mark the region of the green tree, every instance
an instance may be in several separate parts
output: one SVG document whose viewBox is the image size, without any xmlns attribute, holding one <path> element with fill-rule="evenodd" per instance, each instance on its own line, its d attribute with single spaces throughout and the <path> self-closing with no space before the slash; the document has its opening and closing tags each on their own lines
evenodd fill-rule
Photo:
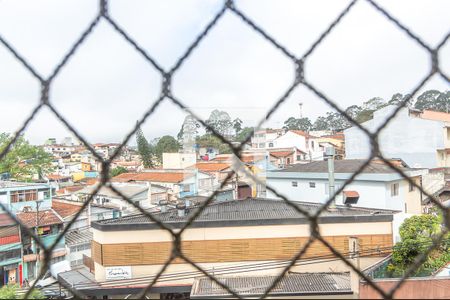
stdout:
<svg viewBox="0 0 450 300">
<path fill-rule="evenodd" d="M 17 293 L 18 285 L 4 285 L 0 290 L 0 299 L 23 299 L 25 295 L 25 294 L 18 296 Z M 45 298 L 41 291 L 36 289 L 33 289 L 33 290 L 30 294 L 27 299 L 45 299 Z"/>
<path fill-rule="evenodd" d="M 313 130 L 319 130 L 317 131 L 324 130 L 329 130 L 330 128 L 330 126 L 326 117 L 322 116 L 318 116 L 313 125 Z"/>
<path fill-rule="evenodd" d="M 30 144 L 23 136 L 19 136 L 15 143 L 9 150 L 7 154 L 0 160 L 0 173 L 8 173 L 13 178 L 26 181 L 31 179 L 36 175 L 41 179 L 46 174 L 50 173 L 55 170 L 52 164 L 53 158 L 51 154 L 45 152 L 43 148 L 36 146 Z M 0 133 L 0 152 L 4 150 L 13 138 L 13 136 L 7 133 Z"/>
<path fill-rule="evenodd" d="M 125 167 L 119 166 L 110 170 L 110 176 L 111 178 L 119 175 L 123 173 L 127 173 L 128 171 Z"/>
<path fill-rule="evenodd" d="M 154 164 L 152 160 L 153 156 L 153 148 L 149 143 L 145 137 L 140 127 L 137 129 L 136 134 L 137 149 L 142 161 L 145 168 L 153 168 Z"/>
<path fill-rule="evenodd" d="M 401 275 L 414 261 L 416 257 L 427 250 L 431 246 L 432 238 L 440 232 L 442 221 L 442 216 L 427 214 L 410 217 L 404 221 L 400 227 L 400 233 L 401 241 L 396 244 L 393 248 L 392 259 L 392 263 L 388 266 L 388 270 L 396 275 Z M 416 273 L 428 275 L 445 264 L 450 260 L 450 236 L 447 234 L 440 246 L 432 252 Z"/>
<path fill-rule="evenodd" d="M 284 123 L 284 124 L 283 128 L 289 130 L 301 130 L 306 132 L 310 131 L 313 125 L 312 124 L 310 119 L 306 117 L 304 118 L 299 118 L 289 117 Z"/>
<path fill-rule="evenodd" d="M 351 123 L 340 113 L 338 112 L 327 112 L 326 118 L 328 125 L 329 129 L 336 131 L 340 131 L 348 128 L 351 127 Z"/>
<path fill-rule="evenodd" d="M 161 162 L 162 162 L 162 157 L 163 153 L 174 153 L 179 151 L 180 147 L 180 145 L 177 140 L 173 137 L 169 135 L 168 135 L 161 137 L 157 142 L 154 148 L 154 153 L 157 159 Z"/>
<path fill-rule="evenodd" d="M 237 142 L 241 142 L 245 141 L 247 137 L 253 135 L 254 131 L 254 128 L 252 127 L 244 127 L 239 133 L 236 137 L 235 139 Z"/>
<path fill-rule="evenodd" d="M 206 120 L 206 124 L 217 132 L 223 136 L 230 136 L 231 134 L 232 122 L 230 117 L 228 113 L 224 111 L 221 111 L 216 109 L 211 112 L 210 117 Z M 211 133 L 211 129 L 206 128 L 207 133 Z"/>
<path fill-rule="evenodd" d="M 207 133 L 197 138 L 196 142 L 199 147 L 209 147 L 217 149 L 221 154 L 232 153 L 232 151 L 228 145 L 222 142 L 219 138 L 212 134 Z"/>
<path fill-rule="evenodd" d="M 418 97 L 414 107 L 418 109 L 423 110 L 427 109 L 432 110 L 444 112 L 450 112 L 450 91 L 442 92 L 435 90 L 428 90 L 423 93 Z"/>
</svg>

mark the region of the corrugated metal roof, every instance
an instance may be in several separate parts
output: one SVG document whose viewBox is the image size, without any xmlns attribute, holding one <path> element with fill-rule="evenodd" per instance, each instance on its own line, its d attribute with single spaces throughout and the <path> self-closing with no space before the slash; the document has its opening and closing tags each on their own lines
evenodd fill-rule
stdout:
<svg viewBox="0 0 450 300">
<path fill-rule="evenodd" d="M 84 244 L 92 241 L 93 237 L 93 235 L 89 228 L 84 228 L 86 229 L 80 229 L 72 231 L 67 232 L 65 236 L 65 241 L 68 246 L 76 245 L 80 244 Z"/>
<path fill-rule="evenodd" d="M 281 280 L 270 293 L 271 296 L 277 295 L 282 296 L 296 295 L 333 294 L 348 294 L 352 293 L 350 282 L 350 273 L 293 273 L 285 276 Z M 238 294 L 244 296 L 259 296 L 263 295 L 266 289 L 276 280 L 277 276 L 256 276 L 216 277 L 218 281 L 229 287 Z M 232 295 L 215 282 L 206 277 L 195 279 L 191 292 L 191 298 L 216 297 L 230 296 Z"/>
<path fill-rule="evenodd" d="M 195 222 L 210 221 L 226 221 L 257 220 L 300 219 L 305 217 L 290 206 L 284 201 L 271 199 L 259 199 L 254 199 L 236 200 L 214 203 L 205 208 L 202 213 L 198 216 Z M 337 209 L 332 211 L 325 210 L 320 217 L 335 216 L 350 216 L 371 215 L 375 212 L 381 212 L 385 214 L 392 214 L 392 211 L 375 209 L 353 208 L 342 206 L 337 206 Z M 154 216 L 165 223 L 184 223 L 199 208 L 193 207 L 187 209 L 187 215 L 179 217 L 176 209 L 172 209 L 164 213 L 155 213 Z M 120 218 L 98 221 L 99 224 L 144 224 L 153 223 L 149 218 L 143 215 L 135 215 Z M 312 212 L 316 211 L 323 204 L 300 202 L 295 204 L 307 211 Z"/>
</svg>

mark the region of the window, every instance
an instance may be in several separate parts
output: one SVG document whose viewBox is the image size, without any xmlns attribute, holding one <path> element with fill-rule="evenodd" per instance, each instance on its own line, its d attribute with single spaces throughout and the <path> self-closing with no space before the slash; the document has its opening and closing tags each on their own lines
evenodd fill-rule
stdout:
<svg viewBox="0 0 450 300">
<path fill-rule="evenodd" d="M 316 187 L 316 183 L 314 182 L 309 182 L 309 187 L 311 188 L 315 188 Z"/>
<path fill-rule="evenodd" d="M 399 192 L 399 183 L 393 183 L 395 184 L 391 184 L 391 196 L 398 196 Z"/>
<path fill-rule="evenodd" d="M 273 143 L 269 143 L 269 147 L 273 147 L 274 146 Z"/>
<path fill-rule="evenodd" d="M 298 182 L 296 181 L 292 181 L 292 186 L 294 187 L 298 187 Z"/>
<path fill-rule="evenodd" d="M 411 192 L 415 191 L 415 187 L 410 181 L 409 186 L 409 192 Z"/>
<path fill-rule="evenodd" d="M 190 185 L 183 185 L 183 192 L 190 192 Z"/>
<path fill-rule="evenodd" d="M 259 143 L 259 148 L 264 148 L 265 146 L 265 144 L 263 143 Z"/>
<path fill-rule="evenodd" d="M 301 159 L 301 155 L 297 155 L 296 157 L 297 161 L 300 161 Z"/>
<path fill-rule="evenodd" d="M 291 164 L 291 161 L 289 157 L 286 159 L 286 163 L 288 164 Z"/>
</svg>

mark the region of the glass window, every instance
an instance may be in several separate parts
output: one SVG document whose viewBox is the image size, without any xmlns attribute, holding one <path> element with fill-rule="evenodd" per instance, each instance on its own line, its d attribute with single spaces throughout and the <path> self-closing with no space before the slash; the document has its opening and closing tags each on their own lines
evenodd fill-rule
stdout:
<svg viewBox="0 0 450 300">
<path fill-rule="evenodd" d="M 411 192 L 415 191 L 415 187 L 410 181 L 409 186 L 409 192 Z"/>
<path fill-rule="evenodd" d="M 292 181 L 292 186 L 294 187 L 298 187 L 298 182 L 296 181 Z"/>
<path fill-rule="evenodd" d="M 393 183 L 395 184 L 391 184 L 391 196 L 398 196 L 399 192 L 399 183 Z"/>
<path fill-rule="evenodd" d="M 311 188 L 315 188 L 316 187 L 316 183 L 314 182 L 309 182 L 309 187 Z"/>
</svg>

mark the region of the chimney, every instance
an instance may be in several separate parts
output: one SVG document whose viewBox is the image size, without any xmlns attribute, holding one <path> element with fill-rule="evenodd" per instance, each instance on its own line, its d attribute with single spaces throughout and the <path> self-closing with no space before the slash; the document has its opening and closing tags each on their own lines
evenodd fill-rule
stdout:
<svg viewBox="0 0 450 300">
<path fill-rule="evenodd" d="M 163 213 L 167 212 L 167 208 L 168 202 L 167 200 L 160 200 L 159 203 L 161 212 Z"/>
<path fill-rule="evenodd" d="M 186 205 L 183 203 L 178 203 L 176 206 L 178 214 L 178 217 L 184 217 L 186 214 Z"/>
</svg>

